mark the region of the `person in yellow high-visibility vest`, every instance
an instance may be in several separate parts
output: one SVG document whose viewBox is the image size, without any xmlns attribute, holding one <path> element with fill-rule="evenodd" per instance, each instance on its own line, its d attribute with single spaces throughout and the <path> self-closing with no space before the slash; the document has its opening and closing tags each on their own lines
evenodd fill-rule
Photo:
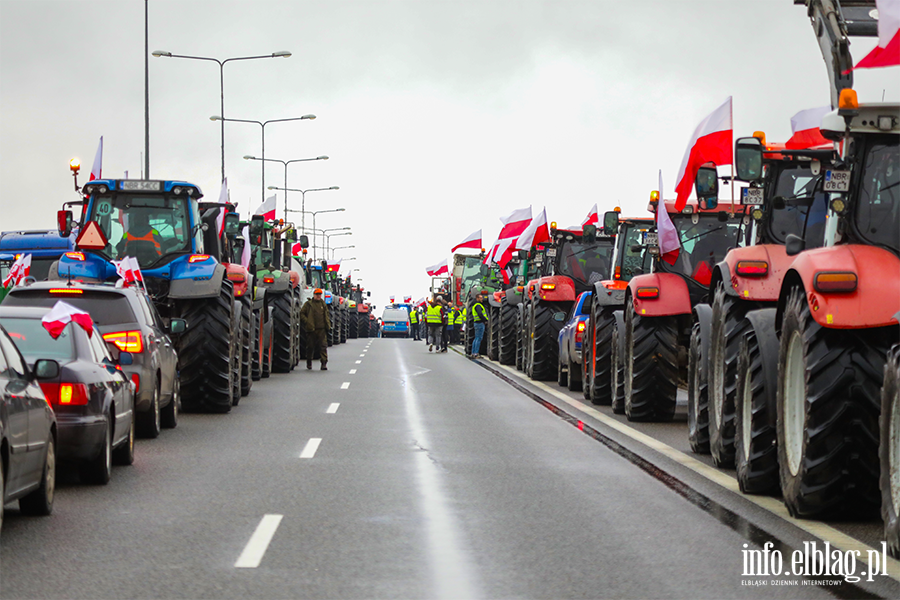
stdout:
<svg viewBox="0 0 900 600">
<path fill-rule="evenodd" d="M 414 307 L 410 312 L 410 325 L 414 337 L 414 341 L 418 341 L 419 339 L 418 315 L 417 311 Z"/>
<path fill-rule="evenodd" d="M 462 310 L 457 310 L 455 318 L 455 325 L 453 341 L 454 344 L 461 344 L 461 335 L 466 318 L 466 309 L 464 306 Z"/>
<path fill-rule="evenodd" d="M 443 325 L 443 308 L 439 296 L 435 296 L 429 302 L 426 313 L 426 321 L 428 329 L 428 334 L 429 352 L 433 352 L 435 344 L 440 347 Z"/>
</svg>

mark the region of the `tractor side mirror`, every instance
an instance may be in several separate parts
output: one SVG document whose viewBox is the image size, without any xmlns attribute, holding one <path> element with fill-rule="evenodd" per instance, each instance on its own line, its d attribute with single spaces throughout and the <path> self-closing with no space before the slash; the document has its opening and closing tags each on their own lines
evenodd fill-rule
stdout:
<svg viewBox="0 0 900 600">
<path fill-rule="evenodd" d="M 616 211 L 609 211 L 604 213 L 603 221 L 602 234 L 609 236 L 617 234 L 619 219 L 619 213 Z"/>
<path fill-rule="evenodd" d="M 299 236 L 299 241 L 298 239 L 301 249 L 305 249 L 309 248 L 309 240 L 308 236 L 304 234 Z"/>
<path fill-rule="evenodd" d="M 263 235 L 264 231 L 264 217 L 261 215 L 253 215 L 251 219 L 249 227 L 249 231 L 251 238 L 255 240 L 259 238 Z"/>
<path fill-rule="evenodd" d="M 273 258 L 273 250 L 270 248 L 261 248 L 261 258 L 263 266 L 267 268 L 271 265 Z"/>
<path fill-rule="evenodd" d="M 69 210 L 59 210 L 57 214 L 57 220 L 58 230 L 60 237 L 67 237 L 71 234 L 72 228 L 73 213 Z"/>
<path fill-rule="evenodd" d="M 224 216 L 225 221 L 224 226 L 225 235 L 230 238 L 233 238 L 240 233 L 240 217 L 238 213 L 230 212 Z"/>
<path fill-rule="evenodd" d="M 597 229 L 596 225 L 592 224 L 587 224 L 583 226 L 582 236 L 585 242 L 592 243 L 596 241 L 597 235 Z"/>
<path fill-rule="evenodd" d="M 168 329 L 169 333 L 176 334 L 183 333 L 186 329 L 187 324 L 184 319 L 174 318 L 170 320 Z"/>
<path fill-rule="evenodd" d="M 367 297 L 371 297 L 371 291 L 367 291 L 366 293 Z"/>
<path fill-rule="evenodd" d="M 695 186 L 699 207 L 702 209 L 713 209 L 717 207 L 718 201 L 718 175 L 715 167 L 700 167 L 695 178 Z"/>
<path fill-rule="evenodd" d="M 742 138 L 738 138 L 735 143 L 735 155 L 736 179 L 747 182 L 753 182 L 761 180 L 763 173 L 763 146 L 761 140 L 755 137 L 746 137 Z"/>
</svg>

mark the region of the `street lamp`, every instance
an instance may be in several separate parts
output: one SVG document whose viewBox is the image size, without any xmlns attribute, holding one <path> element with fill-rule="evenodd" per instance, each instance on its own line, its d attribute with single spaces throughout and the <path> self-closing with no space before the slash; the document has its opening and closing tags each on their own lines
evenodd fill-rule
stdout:
<svg viewBox="0 0 900 600">
<path fill-rule="evenodd" d="M 345 208 L 338 208 L 334 209 L 325 209 L 317 211 L 298 211 L 289 209 L 288 212 L 300 212 L 313 215 L 313 226 L 311 230 L 313 233 L 313 240 L 314 260 L 316 256 L 315 233 L 322 230 L 316 230 L 315 223 L 316 215 L 321 213 L 338 212 L 342 212 L 346 210 Z M 333 188 L 320 188 L 323 189 L 339 189 L 335 187 Z M 301 190 L 290 190 L 293 191 L 303 191 Z M 309 192 L 314 190 L 305 190 Z M 302 231 L 306 231 L 305 227 Z"/>
<path fill-rule="evenodd" d="M 349 246 L 337 247 L 332 249 L 332 252 L 337 250 L 344 249 L 350 249 L 355 248 L 355 245 L 347 245 Z"/>
<path fill-rule="evenodd" d="M 342 228 L 329 229 L 323 230 L 323 235 L 326 239 L 326 257 L 328 257 L 330 250 L 330 238 L 333 237 L 345 235 L 352 235 L 352 232 L 342 230 L 349 230 L 351 227 L 346 227 Z M 328 234 L 327 231 L 339 231 L 339 233 Z"/>
<path fill-rule="evenodd" d="M 317 157 L 301 159 L 296 159 L 285 161 L 277 159 L 258 158 L 250 155 L 246 155 L 242 158 L 246 160 L 256 160 L 282 163 L 284 166 L 284 189 L 287 190 L 287 183 L 288 165 L 292 163 L 321 160 L 329 160 L 328 155 L 322 155 Z M 285 191 L 284 197 L 285 213 L 285 219 L 287 219 L 287 191 Z M 275 189 L 272 185 L 267 189 Z"/>
<path fill-rule="evenodd" d="M 313 114 L 308 114 L 300 117 L 267 120 L 263 122 L 254 120 L 224 118 L 221 116 L 215 115 L 210 117 L 210 121 L 220 121 L 250 123 L 261 125 L 261 156 L 260 160 L 265 161 L 265 126 L 270 123 L 291 121 L 304 120 L 313 120 L 317 117 Z M 265 164 L 263 162 L 261 170 L 262 174 L 261 185 L 261 201 L 265 203 Z"/>
<path fill-rule="evenodd" d="M 219 65 L 220 71 L 220 115 L 224 117 L 224 66 L 226 62 L 280 57 L 287 58 L 291 57 L 291 52 L 287 51 L 280 51 L 267 55 L 239 57 L 234 57 L 221 60 L 215 58 L 172 54 L 171 52 L 158 50 L 151 53 L 155 57 L 164 57 L 203 60 L 215 62 Z M 225 178 L 224 127 L 224 118 L 221 127 L 221 175 L 223 182 Z"/>
<path fill-rule="evenodd" d="M 285 175 L 285 188 L 280 188 L 273 186 L 269 186 L 268 189 L 273 190 L 281 190 L 285 192 L 285 212 L 301 212 L 301 231 L 305 231 L 305 214 L 309 214 L 309 212 L 305 210 L 305 193 L 316 191 L 323 191 L 340 190 L 339 186 L 333 186 L 325 188 L 314 188 L 305 190 L 288 188 L 286 186 L 286 172 Z M 287 192 L 289 191 L 301 192 L 302 196 L 301 211 L 287 210 Z M 315 223 L 313 220 L 313 227 L 315 227 Z M 342 211 L 345 209 L 336 209 Z M 320 212 L 328 212 L 326 211 L 317 211 Z"/>
</svg>

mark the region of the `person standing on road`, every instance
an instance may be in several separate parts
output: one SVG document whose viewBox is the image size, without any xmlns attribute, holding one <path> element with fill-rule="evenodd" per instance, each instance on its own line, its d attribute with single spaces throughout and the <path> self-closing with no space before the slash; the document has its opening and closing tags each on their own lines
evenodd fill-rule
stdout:
<svg viewBox="0 0 900 600">
<path fill-rule="evenodd" d="M 316 288 L 312 299 L 308 300 L 301 309 L 300 315 L 301 323 L 305 325 L 310 346 L 307 358 L 307 369 L 312 369 L 312 360 L 315 347 L 319 349 L 320 356 L 321 370 L 327 370 L 327 333 L 331 328 L 331 323 L 327 307 L 322 297 L 323 292 L 322 288 Z"/>
<path fill-rule="evenodd" d="M 447 317 L 446 334 L 445 349 L 448 345 L 453 343 L 453 336 L 455 328 L 456 307 L 452 305 L 447 307 Z"/>
<path fill-rule="evenodd" d="M 414 341 L 419 341 L 418 312 L 414 307 L 410 312 L 410 326 L 413 332 Z"/>
<path fill-rule="evenodd" d="M 450 333 L 449 327 L 452 327 L 452 323 L 450 313 L 450 306 L 444 301 L 442 308 L 442 324 L 441 347 L 440 352 L 447 352 Z"/>
<path fill-rule="evenodd" d="M 457 309 L 455 312 L 455 323 L 454 332 L 452 343 L 457 345 L 461 343 L 461 335 L 465 321 L 465 307 L 461 310 Z"/>
<path fill-rule="evenodd" d="M 476 295 L 476 301 L 472 306 L 472 315 L 474 326 L 474 337 L 472 345 L 470 358 L 479 358 L 482 339 L 484 335 L 487 318 L 486 310 L 483 304 L 483 295 L 480 293 Z"/>
<path fill-rule="evenodd" d="M 442 325 L 442 307 L 440 301 L 440 296 L 434 296 L 430 302 L 427 309 L 426 320 L 428 331 L 429 352 L 433 352 L 435 344 L 440 345 Z"/>
</svg>

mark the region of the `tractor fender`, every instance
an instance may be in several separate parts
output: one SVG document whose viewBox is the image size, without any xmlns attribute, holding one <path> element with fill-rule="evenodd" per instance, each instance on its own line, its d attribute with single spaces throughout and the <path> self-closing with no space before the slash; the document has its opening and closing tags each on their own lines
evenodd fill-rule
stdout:
<svg viewBox="0 0 900 600">
<path fill-rule="evenodd" d="M 248 293 L 251 283 L 252 278 L 247 268 L 237 263 L 225 263 L 226 277 L 233 283 L 235 297 L 240 297 Z"/>
<path fill-rule="evenodd" d="M 571 278 L 563 276 L 547 276 L 534 280 L 529 283 L 529 299 L 535 296 L 541 301 L 556 302 L 574 302 L 576 298 L 574 283 Z M 544 286 L 553 286 L 553 289 L 544 289 Z"/>
<path fill-rule="evenodd" d="M 213 298 L 219 295 L 226 272 L 225 266 L 217 262 L 212 265 L 208 265 L 199 263 L 192 265 L 186 261 L 174 261 L 169 265 L 171 276 L 169 299 L 188 299 Z"/>
<path fill-rule="evenodd" d="M 265 306 L 266 298 L 266 289 L 261 287 L 255 287 L 255 292 L 253 304 L 253 310 L 263 310 Z"/>
<path fill-rule="evenodd" d="M 635 313 L 644 316 L 662 316 L 685 315 L 691 314 L 691 303 L 687 285 L 684 279 L 678 275 L 671 273 L 654 273 L 635 276 L 628 284 L 628 295 L 632 297 Z M 655 288 L 659 290 L 658 297 L 653 299 L 643 299 L 637 296 L 638 288 Z"/>
<path fill-rule="evenodd" d="M 712 307 L 707 304 L 697 304 L 693 310 L 693 315 L 694 321 L 698 323 L 700 327 L 700 365 L 701 381 L 708 380 L 708 376 L 709 360 L 710 356 L 709 349 L 711 337 L 712 317 Z"/>
<path fill-rule="evenodd" d="M 766 390 L 772 391 L 767 398 L 767 416 L 770 427 L 775 427 L 777 410 L 776 405 L 776 398 L 779 345 L 779 341 L 776 331 L 777 308 L 766 308 L 747 312 L 746 317 L 751 325 L 758 341 Z"/>
<path fill-rule="evenodd" d="M 300 274 L 293 270 L 290 270 L 289 273 L 290 283 L 292 287 L 296 289 L 299 285 L 301 280 Z"/>
<path fill-rule="evenodd" d="M 290 278 L 281 271 L 279 276 L 275 276 L 274 274 L 265 275 L 261 278 L 259 280 L 260 285 L 265 288 L 271 293 L 278 294 L 282 294 L 288 292 L 290 285 Z M 271 283 L 264 281 L 267 277 L 272 279 Z"/>
<path fill-rule="evenodd" d="M 814 320 L 823 327 L 841 329 L 873 328 L 898 324 L 897 314 L 900 309 L 900 258 L 887 250 L 871 245 L 844 245 L 812 249 L 798 254 L 785 276 L 781 289 L 779 309 L 791 286 L 802 285 Z M 822 292 L 816 289 L 815 281 L 818 274 L 837 272 L 849 272 L 857 274 L 857 290 L 848 293 Z"/>
<path fill-rule="evenodd" d="M 116 277 L 116 267 L 101 257 L 89 252 L 83 252 L 84 261 L 75 260 L 64 254 L 60 258 L 57 264 L 57 274 L 59 279 L 79 279 L 86 282 L 102 282 L 110 278 Z"/>
<path fill-rule="evenodd" d="M 487 299 L 490 306 L 495 308 L 499 308 L 501 306 L 500 297 L 502 297 L 503 292 L 494 292 L 489 294 Z"/>
<path fill-rule="evenodd" d="M 787 255 L 783 245 L 773 244 L 762 244 L 754 246 L 733 249 L 727 253 L 725 260 L 718 264 L 716 268 L 721 270 L 721 280 L 727 283 L 724 287 L 727 294 L 746 300 L 768 302 L 777 302 L 783 279 L 785 274 L 793 262 L 795 257 Z M 762 276 L 746 276 L 737 274 L 737 264 L 741 261 L 761 261 L 767 263 L 768 267 L 767 273 Z"/>
<path fill-rule="evenodd" d="M 627 282 L 622 280 L 603 280 L 605 281 L 596 282 L 593 287 L 593 296 L 595 299 L 595 303 L 601 306 L 624 306 L 625 298 L 625 292 L 628 286 Z"/>
<path fill-rule="evenodd" d="M 513 306 L 517 306 L 522 302 L 523 298 L 523 294 L 515 288 L 510 288 L 505 291 L 505 296 L 508 304 Z"/>
</svg>

